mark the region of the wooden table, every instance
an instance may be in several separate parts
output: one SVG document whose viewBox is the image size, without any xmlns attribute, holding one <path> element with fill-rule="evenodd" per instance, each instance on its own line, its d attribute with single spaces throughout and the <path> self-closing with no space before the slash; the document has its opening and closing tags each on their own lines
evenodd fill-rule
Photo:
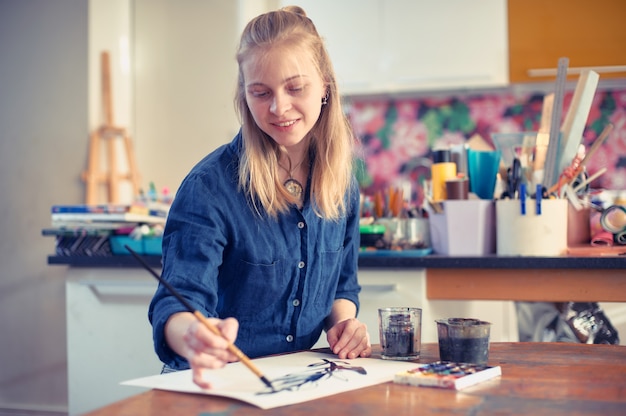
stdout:
<svg viewBox="0 0 626 416">
<path fill-rule="evenodd" d="M 227 398 L 153 390 L 129 398 L 90 413 L 89 416 L 194 415 L 313 415 L 360 415 L 385 416 L 444 414 L 486 415 L 494 414 L 555 415 L 626 415 L 626 346 L 559 343 L 491 343 L 489 364 L 502 366 L 502 377 L 457 392 L 443 389 L 398 385 L 390 382 L 294 405 L 265 410 Z M 424 344 L 420 362 L 430 362 L 438 360 L 437 344 Z"/>
</svg>

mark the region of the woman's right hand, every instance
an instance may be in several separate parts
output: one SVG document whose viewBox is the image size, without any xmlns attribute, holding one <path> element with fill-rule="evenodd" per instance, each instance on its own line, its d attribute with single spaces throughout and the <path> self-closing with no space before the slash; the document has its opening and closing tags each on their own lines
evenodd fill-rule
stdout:
<svg viewBox="0 0 626 416">
<path fill-rule="evenodd" d="M 169 319 L 165 329 L 168 343 L 176 352 L 187 359 L 192 370 L 193 382 L 203 389 L 210 388 L 210 383 L 203 378 L 204 369 L 212 369 L 221 368 L 230 362 L 238 361 L 238 357 L 228 350 L 228 346 L 236 340 L 239 325 L 237 320 L 233 318 L 220 319 L 214 318 L 206 318 L 221 332 L 222 336 L 216 335 L 204 325 L 191 313 L 183 312 L 174 315 Z"/>
</svg>

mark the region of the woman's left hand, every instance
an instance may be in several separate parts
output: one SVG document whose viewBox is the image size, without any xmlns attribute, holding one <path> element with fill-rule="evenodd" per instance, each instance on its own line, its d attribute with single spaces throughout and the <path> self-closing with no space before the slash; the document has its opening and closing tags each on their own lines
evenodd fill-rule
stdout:
<svg viewBox="0 0 626 416">
<path fill-rule="evenodd" d="M 355 318 L 350 318 L 338 322 L 327 331 L 327 340 L 332 351 L 342 359 L 353 359 L 359 357 L 365 358 L 371 356 L 372 351 L 369 334 L 366 325 Z"/>
</svg>

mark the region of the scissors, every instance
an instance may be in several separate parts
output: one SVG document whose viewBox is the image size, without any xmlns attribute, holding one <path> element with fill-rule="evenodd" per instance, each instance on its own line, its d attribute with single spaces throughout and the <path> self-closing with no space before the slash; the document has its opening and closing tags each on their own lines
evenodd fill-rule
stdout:
<svg viewBox="0 0 626 416">
<path fill-rule="evenodd" d="M 507 169 L 507 189 L 501 194 L 501 199 L 510 198 L 515 198 L 517 193 L 518 188 L 520 184 L 521 178 L 521 163 L 518 158 L 514 158 L 512 166 Z"/>
</svg>

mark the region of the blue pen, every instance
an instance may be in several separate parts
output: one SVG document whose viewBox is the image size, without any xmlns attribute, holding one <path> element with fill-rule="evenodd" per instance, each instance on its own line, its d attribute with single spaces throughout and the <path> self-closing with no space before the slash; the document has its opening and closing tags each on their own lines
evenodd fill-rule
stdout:
<svg viewBox="0 0 626 416">
<path fill-rule="evenodd" d="M 526 184 L 520 184 L 519 189 L 520 193 L 519 198 L 520 196 L 521 211 L 521 215 L 526 215 Z"/>
<path fill-rule="evenodd" d="M 537 183 L 536 188 L 536 215 L 541 215 L 542 197 L 542 185 Z"/>
</svg>

